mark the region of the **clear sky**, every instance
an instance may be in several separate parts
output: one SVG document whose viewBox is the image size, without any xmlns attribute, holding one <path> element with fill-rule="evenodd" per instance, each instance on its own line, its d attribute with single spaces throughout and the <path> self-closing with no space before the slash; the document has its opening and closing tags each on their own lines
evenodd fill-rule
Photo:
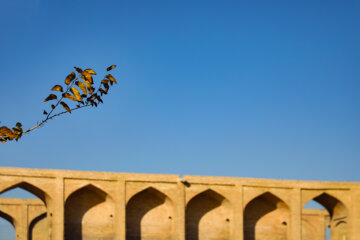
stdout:
<svg viewBox="0 0 360 240">
<path fill-rule="evenodd" d="M 50 122 L 46 126 L 23 137 L 20 141 L 0 145 L 0 166 L 104 171 L 229 176 L 288 179 L 360 181 L 360 1 L 354 1 L 182 1 L 90 1 L 0 0 L 0 124 L 11 126 L 20 120 L 26 129 L 42 119 L 42 110 L 50 105 L 42 102 L 53 85 L 62 83 L 74 66 L 95 68 L 99 75 L 95 80 L 99 81 L 109 65 L 115 64 L 119 67 L 112 72 L 119 82 L 104 99 L 104 105 L 99 108 L 79 111 Z"/>
</svg>

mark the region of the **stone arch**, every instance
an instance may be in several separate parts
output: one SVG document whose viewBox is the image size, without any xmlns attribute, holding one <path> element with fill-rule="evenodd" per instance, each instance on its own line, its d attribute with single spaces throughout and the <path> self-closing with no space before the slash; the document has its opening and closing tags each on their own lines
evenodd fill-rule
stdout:
<svg viewBox="0 0 360 240">
<path fill-rule="evenodd" d="M 326 208 L 329 213 L 331 218 L 336 219 L 340 219 L 346 217 L 347 217 L 347 209 L 344 203 L 338 199 L 333 196 L 325 192 L 313 198 L 313 200 L 317 202 L 323 206 L 325 208 Z"/>
<path fill-rule="evenodd" d="M 31 240 L 48 240 L 47 235 L 46 233 L 48 228 L 48 224 L 47 213 L 43 213 L 32 220 L 29 226 L 28 235 L 28 239 Z"/>
<path fill-rule="evenodd" d="M 282 200 L 276 196 L 269 192 L 265 192 L 250 201 L 245 208 L 244 215 L 244 240 L 259 240 L 263 239 L 272 240 L 284 240 L 288 239 L 289 230 L 290 222 L 290 213 L 288 205 Z"/>
<path fill-rule="evenodd" d="M 192 198 L 188 203 L 186 207 L 186 240 L 217 239 L 215 240 L 227 239 L 231 239 L 231 227 L 230 223 L 233 221 L 231 211 L 231 206 L 229 201 L 225 197 L 214 191 L 209 189 Z"/>
<path fill-rule="evenodd" d="M 6 220 L 14 227 L 15 227 L 15 220 L 11 216 L 7 214 L 2 211 L 0 211 L 0 217 Z"/>
<path fill-rule="evenodd" d="M 174 216 L 175 212 L 173 203 L 165 194 L 152 187 L 149 187 L 134 195 L 128 202 L 126 206 L 126 240 L 150 240 L 154 239 L 161 240 L 169 240 L 174 238 Z"/>
<path fill-rule="evenodd" d="M 345 238 L 346 240 L 348 237 L 348 229 L 347 220 L 348 212 L 347 208 L 344 203 L 335 197 L 330 194 L 324 192 L 312 198 L 309 202 L 313 200 L 322 205 L 328 212 L 330 216 L 330 224 L 329 224 L 331 235 L 331 239 L 333 240 L 337 240 L 337 239 L 341 240 Z"/>
<path fill-rule="evenodd" d="M 11 190 L 16 188 L 20 188 L 31 193 L 43 201 L 46 206 L 50 204 L 51 200 L 51 197 L 45 191 L 38 187 L 34 185 L 24 181 L 17 183 L 5 188 L 0 191 L 0 194 Z"/>
<path fill-rule="evenodd" d="M 113 239 L 115 234 L 114 223 L 114 203 L 112 198 L 105 192 L 91 184 L 89 184 L 73 192 L 67 199 L 65 203 L 65 240 L 93 240 L 102 239 L 107 240 Z"/>
</svg>

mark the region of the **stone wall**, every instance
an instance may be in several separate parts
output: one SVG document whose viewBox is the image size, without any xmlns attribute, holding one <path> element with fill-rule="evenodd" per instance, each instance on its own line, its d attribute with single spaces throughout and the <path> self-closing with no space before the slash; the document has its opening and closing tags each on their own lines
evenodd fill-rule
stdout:
<svg viewBox="0 0 360 240">
<path fill-rule="evenodd" d="M 331 227 L 331 240 L 360 240 L 360 183 L 276 180 L 243 178 L 190 176 L 139 174 L 92 172 L 11 168 L 0 168 L 0 193 L 19 187 L 36 195 L 40 200 L 0 199 L 0 216 L 9 221 L 15 228 L 17 240 L 141 240 L 304 240 L 325 240 L 325 228 Z M 311 210 L 302 208 L 312 199 L 323 205 L 326 210 Z"/>
</svg>

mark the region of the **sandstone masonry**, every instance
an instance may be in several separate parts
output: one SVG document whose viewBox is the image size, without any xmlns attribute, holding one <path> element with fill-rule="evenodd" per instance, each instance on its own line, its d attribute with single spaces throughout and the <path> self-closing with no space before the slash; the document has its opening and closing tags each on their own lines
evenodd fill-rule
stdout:
<svg viewBox="0 0 360 240">
<path fill-rule="evenodd" d="M 221 177 L 212 177 L 117 173 L 12 168 L 0 167 L 0 193 L 19 187 L 36 195 L 40 199 L 10 199 L 0 198 L 0 216 L 8 221 L 14 226 L 16 233 L 16 240 L 224 240 L 325 240 L 325 228 L 331 227 L 331 240 L 360 240 L 360 182 L 335 182 L 279 180 Z M 312 199 L 323 205 L 326 210 L 315 210 L 302 208 Z"/>
</svg>

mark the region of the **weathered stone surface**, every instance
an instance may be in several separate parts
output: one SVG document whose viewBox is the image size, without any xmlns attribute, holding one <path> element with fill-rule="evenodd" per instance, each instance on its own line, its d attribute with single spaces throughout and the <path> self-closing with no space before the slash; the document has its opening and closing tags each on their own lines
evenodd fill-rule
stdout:
<svg viewBox="0 0 360 240">
<path fill-rule="evenodd" d="M 16 240 L 176 240 L 324 240 L 326 227 L 331 226 L 331 240 L 360 240 L 360 182 L 336 182 L 302 181 L 220 177 L 185 176 L 181 178 L 177 175 L 138 174 L 29 169 L 0 167 L 0 193 L 19 187 L 38 196 L 39 200 L 5 199 L 0 197 L 0 216 L 12 223 L 16 231 Z M 323 205 L 326 210 L 302 209 L 312 199 Z"/>
</svg>

